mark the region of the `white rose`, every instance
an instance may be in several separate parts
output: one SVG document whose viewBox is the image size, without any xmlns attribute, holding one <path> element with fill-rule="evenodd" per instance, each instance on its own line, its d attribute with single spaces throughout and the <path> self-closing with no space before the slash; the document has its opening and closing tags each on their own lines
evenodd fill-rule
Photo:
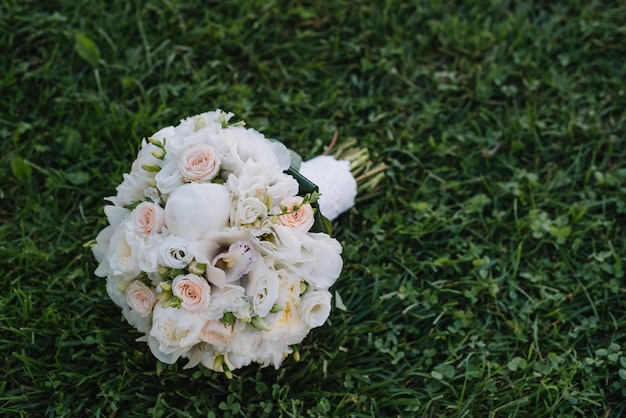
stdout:
<svg viewBox="0 0 626 418">
<path fill-rule="evenodd" d="M 245 198 L 241 198 L 237 201 L 237 205 L 232 207 L 231 217 L 233 226 L 249 225 L 254 223 L 258 219 L 266 218 L 268 213 L 267 206 L 262 201 L 255 197 L 247 197 Z"/>
<path fill-rule="evenodd" d="M 159 263 L 161 258 L 160 253 L 160 249 L 164 239 L 163 234 L 155 234 L 147 237 L 144 244 L 140 250 L 137 259 L 137 263 L 140 270 L 147 273 L 158 273 L 161 267 Z"/>
<path fill-rule="evenodd" d="M 183 354 L 188 351 L 196 344 L 201 342 L 200 335 L 207 321 L 201 318 L 197 313 L 181 308 L 179 309 L 170 307 L 166 308 L 160 304 L 156 304 L 153 311 L 152 326 L 149 336 L 149 345 L 154 355 L 160 360 L 171 365 Z"/>
<path fill-rule="evenodd" d="M 279 219 L 282 225 L 286 226 L 294 231 L 301 232 L 306 232 L 310 230 L 314 223 L 314 214 L 313 209 L 310 204 L 306 204 L 302 205 L 303 198 L 299 196 L 296 196 L 282 200 L 281 205 L 287 208 L 287 213 L 279 216 Z M 295 212 L 294 209 L 297 205 L 301 205 Z"/>
<path fill-rule="evenodd" d="M 202 331 L 200 337 L 203 341 L 214 346 L 224 348 L 229 345 L 233 335 L 233 326 L 225 324 L 218 320 L 209 320 Z"/>
<path fill-rule="evenodd" d="M 324 324 L 330 313 L 331 309 L 331 294 L 327 291 L 307 291 L 301 298 L 299 307 L 299 311 L 302 318 L 310 327 L 318 327 Z"/>
<path fill-rule="evenodd" d="M 163 165 L 160 171 L 156 174 L 155 179 L 156 188 L 157 188 L 163 196 L 168 196 L 184 184 L 184 179 L 178 168 L 178 164 L 173 159 L 166 159 L 169 161 Z"/>
<path fill-rule="evenodd" d="M 165 208 L 165 219 L 168 230 L 171 234 L 199 239 L 209 234 L 219 231 L 228 225 L 230 214 L 231 198 L 227 188 L 220 184 L 206 183 L 190 183 L 179 187 L 169 196 Z"/>
<path fill-rule="evenodd" d="M 131 220 L 135 233 L 144 237 L 152 234 L 159 233 L 165 224 L 164 210 L 157 204 L 152 202 L 141 202 L 131 213 Z"/>
<path fill-rule="evenodd" d="M 227 284 L 221 287 L 214 287 L 212 290 L 212 300 L 207 311 L 203 315 L 206 319 L 213 320 L 217 320 L 222 318 L 226 312 L 234 312 L 246 305 L 245 289 L 241 286 L 237 285 Z"/>
<path fill-rule="evenodd" d="M 172 291 L 173 295 L 179 297 L 182 301 L 182 308 L 192 311 L 200 311 L 205 310 L 208 308 L 211 301 L 211 289 L 207 281 L 203 278 L 193 274 L 188 274 L 186 275 L 178 275 L 172 282 Z"/>
<path fill-rule="evenodd" d="M 187 267 L 193 259 L 193 256 L 189 250 L 190 241 L 186 238 L 173 235 L 168 235 L 163 241 L 159 249 L 162 262 L 164 265 L 171 268 L 180 269 Z"/>
<path fill-rule="evenodd" d="M 150 316 L 152 314 L 152 310 L 156 302 L 156 296 L 155 291 L 136 279 L 126 288 L 125 299 L 130 308 L 136 311 L 140 316 L 145 318 Z"/>
<path fill-rule="evenodd" d="M 252 308 L 252 313 L 262 318 L 267 315 L 278 298 L 279 280 L 276 271 L 267 268 L 261 263 L 254 263 L 258 264 L 259 268 L 255 268 L 248 276 L 246 288 L 246 294 L 250 297 Z"/>
<path fill-rule="evenodd" d="M 203 181 L 207 182 L 216 177 L 219 172 L 221 161 L 215 149 L 206 144 L 202 143 L 194 146 L 188 149 L 183 153 L 178 165 L 179 169 L 186 181 L 190 182 L 199 181 Z"/>
</svg>

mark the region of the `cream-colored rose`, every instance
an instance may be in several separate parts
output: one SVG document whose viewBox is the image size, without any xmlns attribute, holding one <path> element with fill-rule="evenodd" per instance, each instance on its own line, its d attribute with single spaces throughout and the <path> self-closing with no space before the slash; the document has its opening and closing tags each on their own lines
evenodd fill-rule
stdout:
<svg viewBox="0 0 626 418">
<path fill-rule="evenodd" d="M 210 146 L 206 144 L 200 143 L 186 150 L 179 161 L 179 169 L 184 178 L 187 182 L 204 181 L 210 181 L 217 176 L 219 172 L 221 161 L 215 150 Z"/>
<path fill-rule="evenodd" d="M 205 342 L 217 347 L 224 347 L 228 345 L 232 339 L 233 333 L 233 326 L 225 324 L 218 320 L 209 320 L 200 335 L 200 338 Z"/>
<path fill-rule="evenodd" d="M 127 304 L 141 316 L 145 318 L 150 316 L 156 302 L 156 298 L 155 291 L 136 279 L 126 288 L 125 297 Z"/>
<path fill-rule="evenodd" d="M 165 224 L 164 210 L 157 204 L 153 202 L 142 202 L 131 212 L 131 220 L 134 232 L 141 236 L 146 236 L 161 232 L 162 229 Z"/>
<path fill-rule="evenodd" d="M 286 226 L 295 231 L 308 232 L 314 223 L 314 216 L 313 209 L 310 204 L 303 204 L 298 210 L 293 211 L 296 206 L 302 204 L 303 198 L 299 196 L 295 196 L 284 200 L 280 203 L 287 208 L 287 214 L 284 214 L 279 217 L 281 223 Z"/>
<path fill-rule="evenodd" d="M 208 283 L 204 278 L 192 274 L 180 275 L 175 278 L 172 283 L 172 294 L 182 299 L 182 307 L 190 311 L 202 311 L 208 309 L 211 299 L 211 289 Z"/>
</svg>

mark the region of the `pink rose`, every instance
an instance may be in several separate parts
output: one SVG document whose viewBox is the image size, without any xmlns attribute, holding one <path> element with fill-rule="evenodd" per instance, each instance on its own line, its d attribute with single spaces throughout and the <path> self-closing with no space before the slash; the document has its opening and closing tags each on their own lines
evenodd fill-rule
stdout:
<svg viewBox="0 0 626 418">
<path fill-rule="evenodd" d="M 179 162 L 179 169 L 184 178 L 187 182 L 202 181 L 210 181 L 217 176 L 219 172 L 221 161 L 215 150 L 210 146 L 206 144 L 200 143 L 186 150 L 183 154 Z"/>
<path fill-rule="evenodd" d="M 141 236 L 146 236 L 161 232 L 162 227 L 165 225 L 165 219 L 164 210 L 158 204 L 151 202 L 142 202 L 131 212 L 131 219 L 134 232 Z"/>
<path fill-rule="evenodd" d="M 127 287 L 125 295 L 126 301 L 130 307 L 137 312 L 140 316 L 145 318 L 151 316 L 153 308 L 156 302 L 156 296 L 154 290 L 137 280 L 135 280 Z"/>
<path fill-rule="evenodd" d="M 287 208 L 287 214 L 284 214 L 279 217 L 281 223 L 286 226 L 295 231 L 308 232 L 314 223 L 314 216 L 313 209 L 310 204 L 303 204 L 297 211 L 292 212 L 295 206 L 302 204 L 303 198 L 299 196 L 295 196 L 290 198 L 285 199 L 280 203 Z"/>
<path fill-rule="evenodd" d="M 225 324 L 218 320 L 209 320 L 200 335 L 200 338 L 205 342 L 215 346 L 222 347 L 227 346 L 232 339 L 233 333 L 233 327 Z"/>
<path fill-rule="evenodd" d="M 179 297 L 182 301 L 182 307 L 190 311 L 195 311 L 206 310 L 209 306 L 211 298 L 211 289 L 207 281 L 203 278 L 193 274 L 189 274 L 185 275 L 180 275 L 175 278 L 172 283 L 172 291 L 173 295 Z"/>
</svg>

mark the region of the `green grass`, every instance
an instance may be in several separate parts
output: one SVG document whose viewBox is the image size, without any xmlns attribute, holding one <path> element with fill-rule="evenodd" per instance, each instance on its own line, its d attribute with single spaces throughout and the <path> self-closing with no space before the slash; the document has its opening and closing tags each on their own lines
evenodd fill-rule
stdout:
<svg viewBox="0 0 626 418">
<path fill-rule="evenodd" d="M 626 10 L 620 2 L 558 1 L 546 6 L 510 1 L 376 1 L 290 2 L 244 0 L 232 3 L 173 0 L 1 1 L 0 6 L 0 269 L 0 416 L 54 416 L 219 416 L 337 416 L 341 417 L 450 416 L 604 417 L 626 415 L 626 295 L 623 261 L 626 254 L 626 42 Z M 112 195 L 134 158 L 140 139 L 186 116 L 218 108 L 231 111 L 268 136 L 280 139 L 307 158 L 321 153 L 337 129 L 340 141 L 353 137 L 370 150 L 373 160 L 390 165 L 386 178 L 376 193 L 360 198 L 356 208 L 336 221 L 334 233 L 344 246 L 345 268 L 335 287 L 349 310 L 334 309 L 326 326 L 314 330 L 300 347 L 301 362 L 289 358 L 280 370 L 251 366 L 236 372 L 233 379 L 201 369 L 182 370 L 182 364 L 161 367 L 105 294 L 104 281 L 93 275 L 96 263 L 85 244 L 105 226 L 103 197 Z"/>
</svg>

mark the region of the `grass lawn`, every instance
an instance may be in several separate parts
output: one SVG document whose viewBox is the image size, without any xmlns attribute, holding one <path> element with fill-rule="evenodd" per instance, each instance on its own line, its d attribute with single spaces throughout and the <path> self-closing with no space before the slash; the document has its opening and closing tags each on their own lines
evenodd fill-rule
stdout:
<svg viewBox="0 0 626 418">
<path fill-rule="evenodd" d="M 362 417 L 447 416 L 605 417 L 626 415 L 626 291 L 623 262 L 626 252 L 626 8 L 618 1 L 517 2 L 513 1 L 278 1 L 88 0 L 67 1 L 3 0 L 0 4 L 0 273 L 0 416 L 124 417 L 129 416 L 182 417 Z M 183 370 L 184 361 L 168 366 L 158 363 L 106 294 L 104 280 L 92 274 L 97 264 L 86 244 L 106 225 L 103 197 L 113 195 L 144 137 L 187 116 L 219 108 L 233 112 L 250 126 L 300 152 L 305 160 L 322 152 L 337 130 L 340 142 L 355 138 L 370 151 L 373 161 L 390 167 L 376 192 L 361 197 L 353 210 L 337 219 L 333 233 L 344 245 L 344 271 L 335 286 L 348 310 L 333 309 L 328 324 L 313 331 L 300 347 L 300 362 L 290 356 L 279 370 L 253 365 L 237 371 L 232 379 L 202 368 Z"/>
</svg>

